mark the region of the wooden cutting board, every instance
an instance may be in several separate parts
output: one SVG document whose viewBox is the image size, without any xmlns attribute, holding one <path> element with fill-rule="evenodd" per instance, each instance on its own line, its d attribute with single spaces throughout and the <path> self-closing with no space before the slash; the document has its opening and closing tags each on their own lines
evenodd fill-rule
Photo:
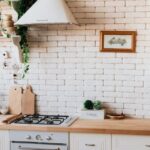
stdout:
<svg viewBox="0 0 150 150">
<path fill-rule="evenodd" d="M 30 85 L 28 85 L 24 91 L 22 97 L 22 114 L 30 115 L 35 114 L 35 95 L 32 91 L 32 89 Z"/>
<path fill-rule="evenodd" d="M 20 87 L 15 86 L 11 88 L 9 92 L 9 98 L 8 96 L 9 102 L 9 110 L 10 114 L 20 114 L 22 109 L 21 106 L 22 92 L 22 88 Z"/>
</svg>

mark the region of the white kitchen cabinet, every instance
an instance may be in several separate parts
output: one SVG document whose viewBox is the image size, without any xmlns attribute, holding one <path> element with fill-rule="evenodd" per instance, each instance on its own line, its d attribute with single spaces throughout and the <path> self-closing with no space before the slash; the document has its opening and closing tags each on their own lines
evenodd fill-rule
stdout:
<svg viewBox="0 0 150 150">
<path fill-rule="evenodd" d="M 112 150 L 150 150 L 150 136 L 141 136 L 125 135 L 112 135 Z"/>
<path fill-rule="evenodd" d="M 0 150 L 10 150 L 10 144 L 9 135 L 9 131 L 5 131 L 1 130 L 0 133 Z"/>
<path fill-rule="evenodd" d="M 70 136 L 70 150 L 111 150 L 111 135 L 101 134 L 83 134 L 75 133 L 71 133 Z"/>
</svg>

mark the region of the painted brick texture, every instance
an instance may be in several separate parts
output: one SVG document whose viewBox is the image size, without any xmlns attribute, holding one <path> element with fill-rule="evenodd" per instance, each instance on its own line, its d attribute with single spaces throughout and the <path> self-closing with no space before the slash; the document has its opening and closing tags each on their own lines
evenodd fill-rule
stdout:
<svg viewBox="0 0 150 150">
<path fill-rule="evenodd" d="M 31 84 L 37 96 L 37 110 L 39 113 L 58 114 L 72 114 L 77 113 L 81 110 L 83 101 L 87 99 L 94 99 L 101 100 L 108 111 L 123 113 L 133 117 L 150 118 L 150 47 L 150 4 L 149 0 L 67 0 L 67 3 L 80 24 L 80 26 L 70 25 L 47 25 L 30 27 L 28 35 L 28 39 L 30 47 L 30 70 L 26 79 L 17 81 L 20 84 Z M 137 31 L 137 53 L 133 54 L 123 53 L 103 53 L 99 52 L 99 48 L 100 44 L 99 39 L 99 32 L 102 30 L 132 30 Z M 7 103 L 8 93 L 8 89 L 13 83 L 10 69 L 1 69 L 0 76 L 0 97 L 1 103 Z M 7 50 L 11 51 L 11 42 L 7 39 L 0 38 L 0 50 Z M 2 13 L 7 13 L 10 8 L 5 8 Z"/>
</svg>

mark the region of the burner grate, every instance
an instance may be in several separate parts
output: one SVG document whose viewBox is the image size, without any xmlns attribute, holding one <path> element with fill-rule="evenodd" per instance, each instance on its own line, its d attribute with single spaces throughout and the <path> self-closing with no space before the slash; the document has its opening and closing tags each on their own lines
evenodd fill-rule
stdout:
<svg viewBox="0 0 150 150">
<path fill-rule="evenodd" d="M 57 115 L 41 115 L 35 114 L 37 115 L 26 115 L 21 118 L 18 119 L 13 122 L 13 123 L 20 124 L 33 124 L 48 125 L 61 125 L 68 117 L 69 119 L 69 116 Z"/>
</svg>

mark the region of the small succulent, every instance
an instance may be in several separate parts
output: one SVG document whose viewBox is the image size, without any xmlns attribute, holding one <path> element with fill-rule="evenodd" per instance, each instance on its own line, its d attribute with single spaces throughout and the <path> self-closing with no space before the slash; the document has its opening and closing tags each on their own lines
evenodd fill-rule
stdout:
<svg viewBox="0 0 150 150">
<path fill-rule="evenodd" d="M 99 101 L 94 101 L 93 104 L 94 109 L 96 110 L 100 110 L 102 106 L 101 102 Z"/>
<path fill-rule="evenodd" d="M 93 102 L 90 100 L 86 100 L 84 103 L 84 108 L 88 110 L 92 110 L 93 108 Z"/>
</svg>

